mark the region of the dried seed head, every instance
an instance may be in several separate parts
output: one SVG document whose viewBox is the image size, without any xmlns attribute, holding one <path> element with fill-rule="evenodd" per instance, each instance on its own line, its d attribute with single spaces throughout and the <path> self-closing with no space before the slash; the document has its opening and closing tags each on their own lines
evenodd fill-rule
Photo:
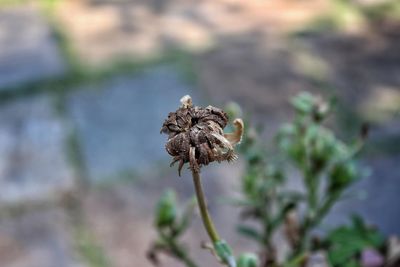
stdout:
<svg viewBox="0 0 400 267">
<path fill-rule="evenodd" d="M 161 132 L 168 134 L 168 140 L 166 144 L 166 150 L 174 158 L 170 166 L 179 161 L 179 175 L 184 164 L 189 163 L 192 171 L 199 172 L 201 166 L 207 165 L 211 162 L 216 161 L 220 162 L 225 160 L 233 162 L 237 157 L 234 151 L 234 146 L 240 143 L 242 137 L 244 125 L 242 119 L 235 119 L 233 123 L 236 129 L 233 133 L 224 133 L 223 130 L 228 122 L 228 115 L 221 109 L 211 106 L 205 108 L 193 106 L 191 97 L 187 95 L 180 99 L 181 105 L 175 112 L 170 112 L 167 118 L 162 125 Z"/>
</svg>

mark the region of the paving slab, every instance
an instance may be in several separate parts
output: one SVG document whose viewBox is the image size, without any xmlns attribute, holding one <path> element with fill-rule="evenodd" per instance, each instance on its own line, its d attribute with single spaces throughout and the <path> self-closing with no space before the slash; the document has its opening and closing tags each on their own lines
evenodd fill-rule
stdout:
<svg viewBox="0 0 400 267">
<path fill-rule="evenodd" d="M 353 214 L 359 214 L 364 218 L 368 224 L 377 226 L 385 235 L 400 235 L 400 209 L 399 200 L 400 174 L 398 164 L 400 158 L 400 154 L 391 158 L 387 157 L 376 158 L 367 160 L 364 165 L 369 166 L 371 173 L 367 178 L 363 179 L 357 183 L 349 190 L 354 196 L 349 199 L 345 199 L 333 208 L 332 212 L 325 221 L 325 226 L 331 226 L 335 224 L 345 223 L 349 223 L 349 217 Z"/>
<path fill-rule="evenodd" d="M 27 4 L 23 6 L 4 8 L 0 8 L 0 88 L 7 86 L 15 86 L 21 83 L 43 79 L 62 74 L 65 69 L 65 64 L 58 48 L 57 43 L 49 25 L 37 7 L 33 5 Z"/>
<path fill-rule="evenodd" d="M 74 173 L 67 160 L 65 150 L 65 145 L 68 129 L 64 123 L 55 115 L 50 97 L 44 96 L 37 96 L 32 98 L 27 98 L 4 104 L 0 108 L 0 205 L 30 203 L 34 201 L 48 201 L 57 199 L 64 193 L 74 189 Z"/>
<path fill-rule="evenodd" d="M 3 267 L 85 267 L 80 261 L 74 250 L 70 232 L 66 222 L 68 217 L 60 210 L 54 209 L 48 209 L 50 210 L 32 211 L 14 217 L 0 218 L 0 265 Z"/>
<path fill-rule="evenodd" d="M 198 92 L 194 90 L 193 86 L 186 82 L 172 66 L 160 66 L 132 76 L 119 76 L 101 84 L 72 93 L 67 102 L 68 111 L 77 129 L 78 140 L 81 145 L 85 162 L 91 180 L 96 181 L 106 180 L 117 176 L 148 171 L 157 166 L 157 162 L 164 160 L 169 160 L 164 148 L 166 136 L 160 134 L 161 125 L 169 112 L 174 111 L 180 104 L 179 99 L 186 94 L 191 94 L 195 103 L 201 103 Z"/>
</svg>

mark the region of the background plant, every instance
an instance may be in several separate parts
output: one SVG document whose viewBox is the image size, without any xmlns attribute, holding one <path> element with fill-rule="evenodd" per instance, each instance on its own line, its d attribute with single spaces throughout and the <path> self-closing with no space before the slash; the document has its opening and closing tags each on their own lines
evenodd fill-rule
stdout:
<svg viewBox="0 0 400 267">
<path fill-rule="evenodd" d="M 275 139 L 275 147 L 267 150 L 275 153 L 271 154 L 267 153 L 266 146 L 259 136 L 260 130 L 248 127 L 246 137 L 241 146 L 241 151 L 247 164 L 241 183 L 242 198 L 233 200 L 234 204 L 242 209 L 240 221 L 237 227 L 238 232 L 259 243 L 261 250 L 258 257 L 254 254 L 243 254 L 236 260 L 239 267 L 244 266 L 312 266 L 313 254 L 319 253 L 327 266 L 360 266 L 362 252 L 367 248 L 381 249 L 384 241 L 377 231 L 366 226 L 360 217 L 354 217 L 352 226 L 341 226 L 332 230 L 322 237 L 317 237 L 313 234 L 334 205 L 343 197 L 343 193 L 355 182 L 364 175 L 357 163 L 356 157 L 361 148 L 367 133 L 367 128 L 363 126 L 360 133 L 351 144 L 347 144 L 338 138 L 333 132 L 323 124 L 333 109 L 332 103 L 307 93 L 302 93 L 292 99 L 291 103 L 295 111 L 294 121 L 282 125 Z M 290 249 L 284 253 L 280 250 L 275 237 L 288 244 Z M 290 189 L 294 179 L 300 179 L 303 187 Z M 164 208 L 158 208 L 156 217 L 160 218 L 161 214 L 165 213 Z M 255 221 L 257 225 L 245 223 L 249 220 Z M 174 256 L 185 262 L 185 258 Z M 158 230 L 160 225 L 156 223 Z M 163 233 L 159 231 L 161 238 Z"/>
</svg>

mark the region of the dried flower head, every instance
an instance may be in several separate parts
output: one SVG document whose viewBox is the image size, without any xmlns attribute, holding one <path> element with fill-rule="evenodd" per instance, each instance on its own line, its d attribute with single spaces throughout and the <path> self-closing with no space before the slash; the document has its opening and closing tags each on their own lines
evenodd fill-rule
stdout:
<svg viewBox="0 0 400 267">
<path fill-rule="evenodd" d="M 181 98 L 181 105 L 179 109 L 174 112 L 169 113 L 168 117 L 164 122 L 160 132 L 168 134 L 168 140 L 165 147 L 167 151 L 174 158 L 170 166 L 179 161 L 178 171 L 180 176 L 182 167 L 185 163 L 189 163 L 190 167 L 193 172 L 199 172 L 201 167 L 215 161 L 220 162 L 226 160 L 230 162 L 238 158 L 234 151 L 234 146 L 241 142 L 243 131 L 243 121 L 240 119 L 235 119 L 233 123 L 236 129 L 233 133 L 224 133 L 223 130 L 226 126 L 228 122 L 228 115 L 222 110 L 212 106 L 204 107 L 193 106 L 191 97 L 187 95 Z"/>
</svg>

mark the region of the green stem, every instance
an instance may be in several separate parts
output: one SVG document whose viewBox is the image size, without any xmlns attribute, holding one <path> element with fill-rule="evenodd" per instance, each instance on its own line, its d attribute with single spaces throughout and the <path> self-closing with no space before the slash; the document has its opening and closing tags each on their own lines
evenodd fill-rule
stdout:
<svg viewBox="0 0 400 267">
<path fill-rule="evenodd" d="M 307 192 L 307 204 L 308 204 L 306 216 L 304 220 L 303 226 L 301 228 L 301 232 L 299 244 L 298 252 L 302 252 L 306 249 L 309 238 L 309 231 L 314 223 L 318 215 L 318 191 L 319 181 L 317 176 L 312 174 L 311 170 L 306 170 L 304 174 L 305 184 Z"/>
<path fill-rule="evenodd" d="M 317 176 L 312 174 L 311 171 L 306 171 L 305 176 L 307 189 L 308 191 L 308 208 L 310 220 L 314 217 L 315 217 L 318 204 L 318 192 L 319 180 Z"/>
<path fill-rule="evenodd" d="M 224 264 L 230 267 L 236 267 L 236 262 L 234 256 L 233 256 L 230 248 L 225 241 L 221 240 L 216 229 L 208 211 L 204 194 L 201 182 L 201 178 L 198 172 L 192 170 L 193 179 L 197 198 L 198 204 L 203 222 L 205 228 L 213 244 L 215 254 L 216 254 L 218 259 Z"/>
<path fill-rule="evenodd" d="M 198 172 L 193 171 L 192 173 L 193 177 L 194 185 L 196 193 L 198 204 L 203 222 L 205 228 L 213 244 L 221 240 L 216 229 L 212 220 L 209 214 L 201 182 L 201 178 Z"/>
<path fill-rule="evenodd" d="M 299 255 L 303 254 L 306 248 L 309 235 L 310 231 L 318 225 L 330 210 L 339 198 L 341 194 L 341 191 L 338 191 L 329 195 L 320 207 L 316 210 L 316 215 L 312 218 L 306 218 L 306 220 L 303 225 L 302 229 L 301 238 L 299 246 L 297 253 L 295 253 L 295 256 L 299 256 Z"/>
</svg>

